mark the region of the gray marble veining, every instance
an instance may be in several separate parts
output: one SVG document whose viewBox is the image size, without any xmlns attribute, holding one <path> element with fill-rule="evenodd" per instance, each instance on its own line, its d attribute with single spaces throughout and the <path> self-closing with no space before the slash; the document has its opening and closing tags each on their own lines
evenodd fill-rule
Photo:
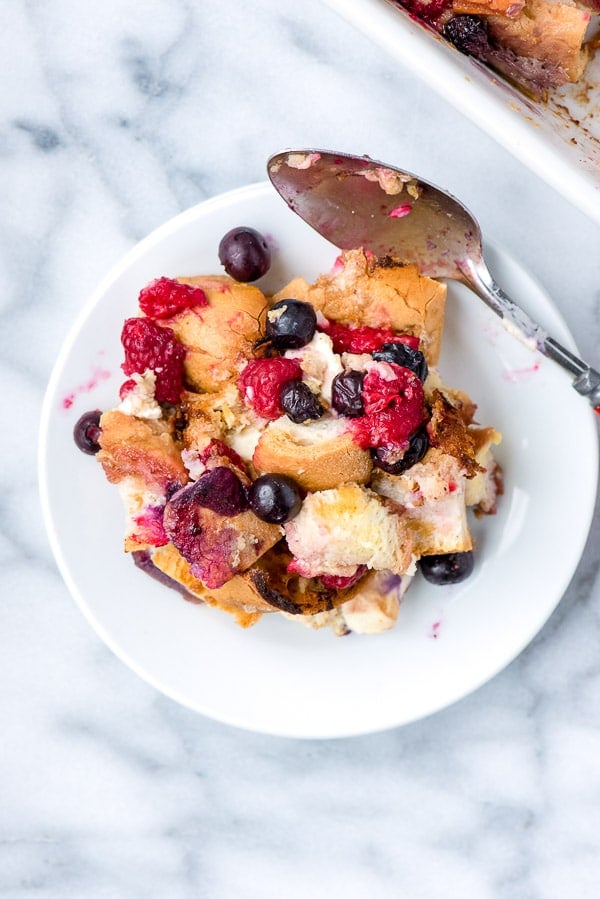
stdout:
<svg viewBox="0 0 600 899">
<path fill-rule="evenodd" d="M 35 454 L 41 400 L 55 357 L 72 320 L 102 276 L 134 243 L 169 217 L 204 198 L 263 177 L 267 155 L 289 146 L 324 146 L 388 160 L 447 187 L 476 213 L 485 233 L 503 243 L 546 286 L 571 327 L 583 355 L 598 365 L 600 340 L 599 229 L 316 0 L 246 4 L 225 0 L 114 0 L 84 5 L 70 0 L 6 0 L 0 12 L 2 82 L 0 104 L 2 383 L 8 394 L 2 440 L 0 545 L 1 589 L 0 894 L 7 899 L 134 899 L 364 897 L 503 899 L 590 899 L 600 894 L 600 652 L 599 517 L 597 513 L 586 551 L 564 599 L 538 637 L 513 664 L 473 695 L 428 719 L 388 733 L 339 741 L 295 741 L 250 734 L 204 719 L 164 698 L 120 663 L 95 635 L 67 593 L 47 545 L 37 495 Z M 565 433 L 563 465 L 577 465 L 577 444 Z"/>
</svg>

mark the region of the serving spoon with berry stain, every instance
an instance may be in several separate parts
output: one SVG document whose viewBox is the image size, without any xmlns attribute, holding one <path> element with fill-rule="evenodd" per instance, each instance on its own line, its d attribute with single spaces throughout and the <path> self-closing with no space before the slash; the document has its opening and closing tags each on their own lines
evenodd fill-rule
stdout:
<svg viewBox="0 0 600 899">
<path fill-rule="evenodd" d="M 271 156 L 267 164 L 268 175 L 273 185 L 291 209 L 326 239 L 341 249 L 365 248 L 379 257 L 389 257 L 401 262 L 416 264 L 421 273 L 430 277 L 454 279 L 466 284 L 501 318 L 506 329 L 533 350 L 538 350 L 556 362 L 574 376 L 573 385 L 577 392 L 588 398 L 595 410 L 600 413 L 600 373 L 561 345 L 504 293 L 492 277 L 484 260 L 480 226 L 468 209 L 453 196 L 413 174 L 369 158 L 320 150 L 288 150 Z"/>
</svg>

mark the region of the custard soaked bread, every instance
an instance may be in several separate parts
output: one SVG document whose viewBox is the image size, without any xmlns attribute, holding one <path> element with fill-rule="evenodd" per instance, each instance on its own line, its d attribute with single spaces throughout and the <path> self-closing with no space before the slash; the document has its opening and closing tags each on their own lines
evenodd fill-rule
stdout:
<svg viewBox="0 0 600 899">
<path fill-rule="evenodd" d="M 311 284 L 298 277 L 271 297 L 225 276 L 157 280 L 142 290 L 139 316 L 124 323 L 125 381 L 118 407 L 102 415 L 99 459 L 110 481 L 119 485 L 126 509 L 125 551 L 150 553 L 153 566 L 191 597 L 228 612 L 245 628 L 265 614 L 279 613 L 313 627 L 330 626 L 335 633 L 385 631 L 396 624 L 400 600 L 415 573 L 432 557 L 470 559 L 474 548 L 466 509 L 471 505 L 478 514 L 494 513 L 502 475 L 492 453 L 501 436 L 492 428 L 475 424 L 475 403 L 463 392 L 445 387 L 436 367 L 443 331 L 446 285 L 419 275 L 415 267 L 392 264 L 357 249 L 342 254 L 331 271 Z"/>
</svg>

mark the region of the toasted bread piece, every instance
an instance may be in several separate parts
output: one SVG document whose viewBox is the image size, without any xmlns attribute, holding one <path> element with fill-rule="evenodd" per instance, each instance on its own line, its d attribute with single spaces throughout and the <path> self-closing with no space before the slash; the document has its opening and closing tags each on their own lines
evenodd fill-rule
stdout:
<svg viewBox="0 0 600 899">
<path fill-rule="evenodd" d="M 430 442 L 432 446 L 437 447 L 456 458 L 461 468 L 467 477 L 474 477 L 482 468 L 476 458 L 476 448 L 474 438 L 470 431 L 464 416 L 464 409 L 460 404 L 456 405 L 446 396 L 445 392 L 435 389 L 430 401 L 432 413 L 428 428 Z"/>
<path fill-rule="evenodd" d="M 342 602 L 349 593 L 348 589 L 336 589 L 325 586 L 318 578 L 305 578 L 288 569 L 293 558 L 283 540 L 261 557 L 254 566 L 240 576 L 253 585 L 264 602 L 268 604 L 270 611 L 281 611 L 291 615 L 305 615 L 330 610 Z"/>
<path fill-rule="evenodd" d="M 473 421 L 477 407 L 469 395 L 463 390 L 454 387 L 450 387 L 444 383 L 437 368 L 430 367 L 428 375 L 424 385 L 424 389 L 427 402 L 432 406 L 435 400 L 436 391 L 440 391 L 453 405 L 467 426 Z"/>
<path fill-rule="evenodd" d="M 166 322 L 187 349 L 184 365 L 186 380 L 194 390 L 217 391 L 226 382 L 235 378 L 244 362 L 251 357 L 253 344 L 260 336 L 259 320 L 267 305 L 265 297 L 257 287 L 237 282 L 226 276 L 180 277 L 179 282 L 199 287 L 203 290 L 208 300 L 208 306 L 189 310 L 179 314 Z"/>
<path fill-rule="evenodd" d="M 483 16 L 495 14 L 512 18 L 518 16 L 525 6 L 525 0 L 453 0 L 452 8 L 453 14 L 467 14 Z"/>
<path fill-rule="evenodd" d="M 97 457 L 110 483 L 117 483 L 128 477 L 140 477 L 149 488 L 163 491 L 174 485 L 184 485 L 189 478 L 181 457 L 180 452 L 173 438 L 173 422 L 163 419 L 158 420 L 140 419 L 116 410 L 104 412 L 101 418 L 100 450 Z"/>
<path fill-rule="evenodd" d="M 236 426 L 245 413 L 237 387 L 233 382 L 227 382 L 218 391 L 207 393 L 196 393 L 187 391 L 183 393 L 178 418 L 178 426 L 181 431 L 181 439 L 184 449 L 201 449 L 212 439 L 222 439 L 228 430 Z"/>
<path fill-rule="evenodd" d="M 190 564 L 192 573 L 211 589 L 220 587 L 237 574 L 252 566 L 260 556 L 281 539 L 282 533 L 280 526 L 267 523 L 258 518 L 249 510 L 234 515 L 222 514 L 204 505 L 201 501 L 202 485 L 200 481 L 188 485 L 174 494 L 167 503 L 164 510 L 163 525 L 168 537 Z"/>
<path fill-rule="evenodd" d="M 473 506 L 475 515 L 492 514 L 496 512 L 497 499 L 503 492 L 502 470 L 494 458 L 492 447 L 501 443 L 502 435 L 493 428 L 480 428 L 472 426 L 468 429 L 474 442 L 476 459 L 482 469 L 474 477 L 467 482 L 465 496 L 467 506 Z"/>
<path fill-rule="evenodd" d="M 467 479 L 459 461 L 452 455 L 431 447 L 422 460 L 400 475 L 394 475 L 375 469 L 370 486 L 378 493 L 392 500 L 399 508 L 408 529 L 412 532 L 414 552 L 417 556 L 466 551 L 472 549 L 473 544 L 467 521 L 465 494 Z"/>
<path fill-rule="evenodd" d="M 408 575 L 400 576 L 385 571 L 370 571 L 350 590 L 340 609 L 349 630 L 354 633 L 371 634 L 382 632 L 394 627 L 397 620 L 401 598 L 412 578 Z"/>
<path fill-rule="evenodd" d="M 367 324 L 373 327 L 389 327 L 399 332 L 419 337 L 422 349 L 430 365 L 438 361 L 443 326 L 446 292 L 446 285 L 420 275 L 415 265 L 379 265 L 361 250 L 350 250 L 341 255 L 342 265 L 331 274 L 320 276 L 312 285 L 302 278 L 296 278 L 274 296 L 275 301 L 288 298 L 295 298 L 309 302 L 329 320 L 357 326 Z"/>
<path fill-rule="evenodd" d="M 388 571 L 370 571 L 353 587 L 346 591 L 342 601 L 331 610 L 297 616 L 286 616 L 314 629 L 329 627 L 338 636 L 350 633 L 371 634 L 379 633 L 394 628 L 397 619 L 401 600 L 412 580 L 412 575 L 397 576 Z"/>
<path fill-rule="evenodd" d="M 283 526 L 289 548 L 294 556 L 293 568 L 307 578 L 325 574 L 342 577 L 354 576 L 358 565 L 378 570 L 388 569 L 395 574 L 405 574 L 412 565 L 413 540 L 411 532 L 403 518 L 391 511 L 377 494 L 356 484 L 346 484 L 336 488 L 308 494 L 298 515 Z"/>
<path fill-rule="evenodd" d="M 292 557 L 281 541 L 259 559 L 256 564 L 244 573 L 236 575 L 222 587 L 209 589 L 191 573 L 189 564 L 171 543 L 154 550 L 152 561 L 159 569 L 182 585 L 193 595 L 234 615 L 241 626 L 248 626 L 258 620 L 261 614 L 283 612 L 289 615 L 310 615 L 330 610 L 343 601 L 350 591 L 326 589 L 320 582 L 303 578 L 286 570 Z"/>
<path fill-rule="evenodd" d="M 168 544 L 153 551 L 152 560 L 153 564 L 171 578 L 186 588 L 192 596 L 202 600 L 208 604 L 216 606 L 234 616 L 238 624 L 244 627 L 252 626 L 261 616 L 262 612 L 271 610 L 267 604 L 262 601 L 263 608 L 261 608 L 261 599 L 257 592 L 239 576 L 234 577 L 225 588 L 209 590 L 202 582 L 191 573 L 189 564 L 172 544 Z M 235 602 L 230 599 L 231 595 L 235 595 Z"/>
<path fill-rule="evenodd" d="M 360 448 L 353 439 L 345 420 L 325 416 L 316 422 L 297 424 L 285 417 L 270 423 L 260 437 L 253 455 L 253 465 L 258 472 L 285 474 L 293 478 L 307 491 L 325 490 L 349 482 L 364 484 L 369 480 L 372 468 L 372 462 L 369 452 Z"/>
<path fill-rule="evenodd" d="M 513 18 L 502 15 L 491 15 L 486 17 L 489 36 L 497 44 L 521 57 L 534 58 L 564 73 L 563 81 L 577 81 L 581 76 L 587 60 L 587 53 L 582 46 L 590 19 L 590 14 L 569 3 L 556 2 L 552 0 L 527 0 L 521 14 Z"/>
</svg>

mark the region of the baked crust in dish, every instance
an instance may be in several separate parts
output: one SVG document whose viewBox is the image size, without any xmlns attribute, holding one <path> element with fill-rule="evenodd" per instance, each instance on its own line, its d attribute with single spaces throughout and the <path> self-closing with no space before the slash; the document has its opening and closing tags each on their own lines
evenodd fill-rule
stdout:
<svg viewBox="0 0 600 899">
<path fill-rule="evenodd" d="M 392 0 L 396 5 L 405 9 L 441 34 L 461 51 L 487 64 L 535 99 L 545 100 L 551 90 L 565 84 L 579 81 L 584 72 L 594 39 L 586 40 L 592 16 L 599 14 L 598 0 L 474 0 L 443 0 L 439 3 L 431 3 L 426 0 Z"/>
</svg>

